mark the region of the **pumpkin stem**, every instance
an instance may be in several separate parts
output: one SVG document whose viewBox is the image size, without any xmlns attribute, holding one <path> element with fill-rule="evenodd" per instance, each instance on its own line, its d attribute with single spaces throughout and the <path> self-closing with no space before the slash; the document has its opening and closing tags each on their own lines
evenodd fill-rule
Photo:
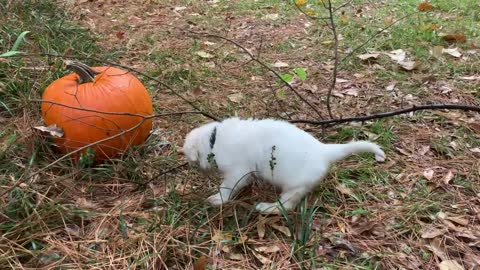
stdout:
<svg viewBox="0 0 480 270">
<path fill-rule="evenodd" d="M 66 60 L 64 62 L 67 68 L 71 70 L 79 76 L 79 82 L 80 84 L 94 81 L 95 77 L 99 73 L 92 70 L 89 66 L 78 61 Z"/>
</svg>

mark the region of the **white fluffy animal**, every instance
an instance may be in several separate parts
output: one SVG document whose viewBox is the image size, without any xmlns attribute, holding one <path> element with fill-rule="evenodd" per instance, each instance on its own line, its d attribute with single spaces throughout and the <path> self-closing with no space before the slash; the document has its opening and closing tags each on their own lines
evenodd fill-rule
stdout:
<svg viewBox="0 0 480 270">
<path fill-rule="evenodd" d="M 182 150 L 190 164 L 196 164 L 203 170 L 207 171 L 218 167 L 224 178 L 220 187 L 219 192 L 209 197 L 208 201 L 214 205 L 219 206 L 230 200 L 235 193 L 250 183 L 253 175 L 274 185 L 281 188 L 281 202 L 274 203 L 263 202 L 256 205 L 257 210 L 263 212 L 277 212 L 279 203 L 287 210 L 293 209 L 304 196 L 318 185 L 322 179 L 326 175 L 331 164 L 352 154 L 364 152 L 373 152 L 377 161 L 385 161 L 385 154 L 378 145 L 367 141 L 358 141 L 345 144 L 323 144 L 308 133 L 287 122 L 269 119 L 261 120 L 230 118 L 220 122 L 212 122 L 194 129 L 187 134 Z"/>
</svg>

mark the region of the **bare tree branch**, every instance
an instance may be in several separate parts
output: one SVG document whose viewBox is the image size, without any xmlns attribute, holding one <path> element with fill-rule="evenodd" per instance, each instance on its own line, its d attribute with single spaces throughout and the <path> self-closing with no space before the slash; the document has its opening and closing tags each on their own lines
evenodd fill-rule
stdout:
<svg viewBox="0 0 480 270">
<path fill-rule="evenodd" d="M 454 110 L 473 111 L 480 112 L 480 106 L 463 104 L 433 104 L 429 105 L 415 105 L 409 108 L 402 109 L 394 111 L 368 115 L 364 116 L 349 117 L 345 118 L 331 119 L 319 121 L 313 120 L 304 120 L 300 119 L 288 121 L 294 123 L 304 123 L 325 126 L 331 126 L 343 123 L 352 122 L 364 122 L 370 120 L 384 118 L 416 111 L 428 110 L 432 110 L 449 109 Z"/>
<path fill-rule="evenodd" d="M 239 48 L 245 53 L 254 61 L 275 75 L 278 79 L 282 81 L 286 87 L 287 87 L 298 97 L 312 109 L 316 112 L 320 119 L 324 119 L 323 118 L 319 110 L 312 104 L 303 97 L 291 84 L 284 80 L 278 72 L 260 60 L 252 53 L 242 45 L 235 41 L 225 37 L 218 35 L 214 34 L 195 32 L 190 30 L 186 30 L 190 33 L 201 36 L 219 39 L 226 41 L 234 45 Z"/>
<path fill-rule="evenodd" d="M 334 116 L 331 109 L 331 97 L 332 93 L 335 88 L 338 69 L 339 56 L 338 55 L 338 36 L 336 31 L 336 27 L 333 16 L 334 11 L 333 10 L 331 0 L 328 0 L 328 7 L 330 25 L 332 32 L 332 33 L 334 40 L 334 66 L 333 68 L 331 82 L 327 95 L 326 103 L 329 116 L 333 120 Z"/>
</svg>

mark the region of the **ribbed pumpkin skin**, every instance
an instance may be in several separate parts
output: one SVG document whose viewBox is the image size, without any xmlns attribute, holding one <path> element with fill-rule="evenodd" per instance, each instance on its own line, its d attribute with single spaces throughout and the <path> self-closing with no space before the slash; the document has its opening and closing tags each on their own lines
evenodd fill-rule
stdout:
<svg viewBox="0 0 480 270">
<path fill-rule="evenodd" d="M 63 104 L 74 107 L 106 112 L 129 113 L 139 114 L 147 116 L 153 114 L 153 108 L 151 99 L 146 89 L 140 81 L 130 73 L 123 70 L 111 67 L 92 67 L 91 69 L 99 73 L 93 82 L 79 84 L 79 76 L 73 73 L 58 79 L 48 86 L 43 95 L 42 100 Z M 55 142 L 63 153 L 68 153 L 88 144 L 107 138 L 133 127 L 143 120 L 140 116 L 116 115 L 105 114 L 64 107 L 42 101 L 41 108 L 43 118 L 47 126 L 54 124 L 63 129 L 65 135 L 61 138 L 55 138 Z M 129 146 L 142 144 L 148 136 L 152 127 L 152 119 L 147 119 L 136 129 L 121 136 L 94 146 L 96 160 L 105 160 L 125 151 Z"/>
</svg>

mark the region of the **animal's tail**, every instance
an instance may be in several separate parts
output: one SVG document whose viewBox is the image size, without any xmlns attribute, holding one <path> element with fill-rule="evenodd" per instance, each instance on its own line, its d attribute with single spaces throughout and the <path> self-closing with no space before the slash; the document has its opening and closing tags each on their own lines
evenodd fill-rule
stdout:
<svg viewBox="0 0 480 270">
<path fill-rule="evenodd" d="M 343 159 L 351 155 L 366 152 L 370 152 L 375 154 L 375 159 L 378 161 L 384 161 L 386 157 L 385 153 L 377 144 L 367 141 L 357 141 L 344 144 L 326 144 L 329 150 L 329 159 L 333 162 Z"/>
</svg>

